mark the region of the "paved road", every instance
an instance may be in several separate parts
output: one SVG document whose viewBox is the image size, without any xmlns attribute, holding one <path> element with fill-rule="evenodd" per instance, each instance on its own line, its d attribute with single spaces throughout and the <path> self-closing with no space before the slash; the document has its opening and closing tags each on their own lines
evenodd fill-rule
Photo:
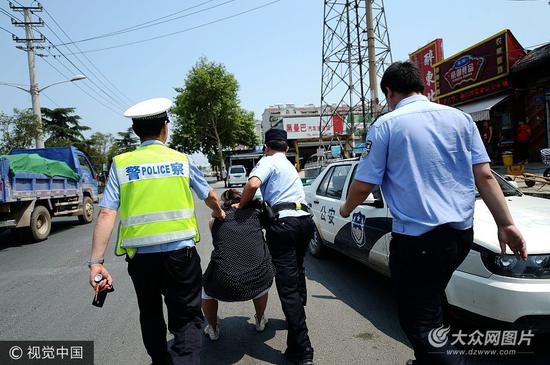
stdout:
<svg viewBox="0 0 550 365">
<path fill-rule="evenodd" d="M 100 309 L 90 306 L 93 293 L 87 282 L 88 270 L 84 263 L 89 256 L 91 236 L 94 224 L 80 226 L 75 219 L 64 218 L 54 221 L 51 237 L 45 242 L 20 245 L 9 232 L 0 235 L 0 340 L 95 340 L 95 364 L 150 364 L 149 359 L 142 345 L 139 328 L 134 290 L 127 274 L 124 260 L 113 255 L 114 244 L 111 240 L 105 263 L 114 277 L 116 292 L 110 294 L 104 307 Z M 306 261 L 307 282 L 309 293 L 307 312 L 310 334 L 318 364 L 404 364 L 413 354 L 399 326 L 389 280 L 336 253 L 329 258 L 321 260 L 308 257 Z M 256 334 L 253 325 L 253 303 L 220 304 L 221 338 L 214 344 L 205 338 L 202 359 L 204 364 L 259 364 L 263 363 L 286 364 L 282 354 L 286 341 L 285 323 L 276 291 L 273 286 L 267 312 L 270 322 L 264 333 Z M 208 211 L 202 202 L 196 202 L 202 239 L 198 249 L 205 269 L 212 248 L 210 235 L 207 230 Z"/>
</svg>

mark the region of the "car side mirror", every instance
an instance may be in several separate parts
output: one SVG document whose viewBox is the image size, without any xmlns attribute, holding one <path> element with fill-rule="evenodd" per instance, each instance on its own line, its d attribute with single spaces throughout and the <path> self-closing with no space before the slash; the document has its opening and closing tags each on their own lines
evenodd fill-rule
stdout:
<svg viewBox="0 0 550 365">
<path fill-rule="evenodd" d="M 377 199 L 372 195 L 374 194 L 370 194 L 364 202 L 363 205 L 366 205 L 371 206 L 377 208 L 384 208 L 384 203 L 382 199 Z"/>
</svg>

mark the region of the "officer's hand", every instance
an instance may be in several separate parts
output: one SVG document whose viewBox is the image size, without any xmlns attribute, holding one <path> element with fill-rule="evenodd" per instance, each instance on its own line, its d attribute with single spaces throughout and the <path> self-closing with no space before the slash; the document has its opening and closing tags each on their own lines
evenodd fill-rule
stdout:
<svg viewBox="0 0 550 365">
<path fill-rule="evenodd" d="M 508 246 L 518 259 L 527 260 L 528 255 L 525 241 L 521 233 L 515 225 L 511 225 L 507 226 L 498 226 L 498 237 L 501 249 L 501 253 L 504 254 L 506 251 L 506 244 Z"/>
<path fill-rule="evenodd" d="M 344 208 L 344 205 L 342 205 L 339 210 L 340 215 L 344 218 L 348 218 L 350 215 L 350 213 L 346 212 Z"/>
<path fill-rule="evenodd" d="M 93 264 L 90 268 L 90 275 L 89 280 L 90 284 L 95 290 L 97 285 L 99 287 L 99 291 L 110 289 L 112 287 L 113 281 L 112 277 L 106 269 L 102 264 Z M 99 274 L 105 279 L 98 283 L 95 283 L 94 277 Z"/>
<path fill-rule="evenodd" d="M 222 209 L 220 209 L 220 212 L 217 212 L 213 211 L 212 213 L 212 217 L 214 218 L 222 221 L 225 220 L 226 216 L 225 211 Z"/>
</svg>

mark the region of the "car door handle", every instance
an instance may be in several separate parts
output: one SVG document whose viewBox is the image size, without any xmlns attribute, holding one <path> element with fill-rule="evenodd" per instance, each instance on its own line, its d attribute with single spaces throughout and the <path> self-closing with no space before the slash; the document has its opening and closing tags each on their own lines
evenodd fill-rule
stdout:
<svg viewBox="0 0 550 365">
<path fill-rule="evenodd" d="M 313 203 L 315 204 L 319 204 L 319 201 L 318 200 L 314 200 Z"/>
</svg>

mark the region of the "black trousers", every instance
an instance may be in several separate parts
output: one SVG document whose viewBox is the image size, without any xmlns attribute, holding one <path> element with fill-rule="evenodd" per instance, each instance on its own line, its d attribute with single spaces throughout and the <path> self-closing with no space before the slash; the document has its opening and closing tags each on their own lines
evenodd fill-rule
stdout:
<svg viewBox="0 0 550 365">
<path fill-rule="evenodd" d="M 450 345 L 451 337 L 449 332 L 447 345 L 440 347 L 433 347 L 429 341 L 430 330 L 443 326 L 444 322 L 445 289 L 453 273 L 464 260 L 472 246 L 473 238 L 473 229 L 463 230 L 457 230 L 447 225 L 442 225 L 427 233 L 420 236 L 409 236 L 393 233 L 390 248 L 390 270 L 397 298 L 400 324 L 412 345 L 415 355 L 417 364 L 464 364 L 466 360 L 456 355 L 446 355 L 446 351 L 452 349 Z"/>
<path fill-rule="evenodd" d="M 199 257 L 195 248 L 186 248 L 178 250 L 160 253 L 139 254 L 128 260 L 128 271 L 133 282 L 137 297 L 140 314 L 140 320 L 142 336 L 147 353 L 151 356 L 153 364 L 199 364 L 202 336 L 201 329 L 203 318 L 201 310 L 201 296 L 202 274 Z M 166 339 L 167 329 L 163 314 L 162 296 L 167 307 L 168 313 L 168 328 L 174 336 L 173 344 L 171 348 L 175 354 L 172 358 L 169 353 Z"/>
<path fill-rule="evenodd" d="M 275 220 L 271 222 L 266 232 L 267 243 L 272 257 L 272 261 L 275 267 L 275 281 L 284 314 L 286 318 L 288 330 L 286 356 L 296 360 L 313 358 L 313 349 L 309 338 L 304 307 L 307 301 L 307 295 L 304 264 L 305 253 L 314 231 L 314 223 L 310 216 L 303 217 L 288 217 Z"/>
</svg>

